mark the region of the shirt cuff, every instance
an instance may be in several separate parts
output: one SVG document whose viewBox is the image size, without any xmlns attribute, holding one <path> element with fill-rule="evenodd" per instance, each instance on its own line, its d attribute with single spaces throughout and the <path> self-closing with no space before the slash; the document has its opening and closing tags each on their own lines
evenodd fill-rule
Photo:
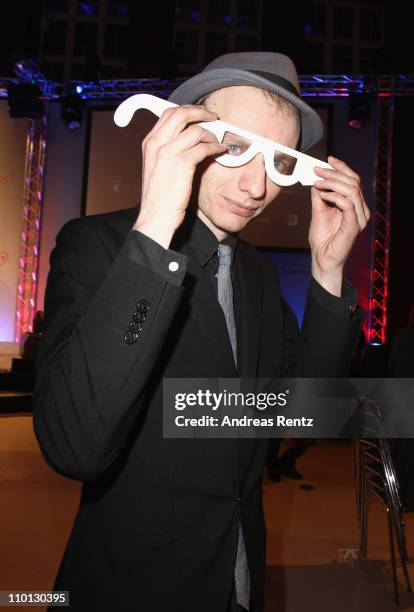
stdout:
<svg viewBox="0 0 414 612">
<path fill-rule="evenodd" d="M 336 315 L 340 317 L 348 318 L 352 319 L 357 318 L 359 308 L 358 305 L 358 294 L 356 290 L 348 280 L 344 278 L 341 293 L 341 298 L 330 293 L 325 289 L 312 277 L 309 293 L 311 297 L 317 301 L 324 308 L 328 309 Z"/>
<path fill-rule="evenodd" d="M 187 256 L 171 249 L 166 249 L 149 237 L 139 231 L 132 229 L 128 236 L 126 245 L 128 257 L 140 265 L 149 269 L 153 272 L 164 278 L 169 283 L 179 287 L 182 283 L 187 269 L 188 258 Z"/>
</svg>

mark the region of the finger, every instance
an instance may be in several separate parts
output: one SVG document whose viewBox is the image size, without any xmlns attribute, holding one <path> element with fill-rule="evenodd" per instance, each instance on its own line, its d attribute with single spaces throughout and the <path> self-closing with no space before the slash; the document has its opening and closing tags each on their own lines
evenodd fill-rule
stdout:
<svg viewBox="0 0 414 612">
<path fill-rule="evenodd" d="M 183 154 L 183 158 L 187 160 L 194 165 L 196 165 L 205 159 L 210 156 L 217 156 L 222 155 L 225 150 L 222 144 L 217 142 L 201 142 L 196 145 L 190 149 Z"/>
<path fill-rule="evenodd" d="M 333 203 L 343 214 L 341 225 L 344 229 L 348 228 L 352 231 L 358 230 L 359 232 L 366 224 L 365 217 L 361 218 L 358 214 L 354 203 L 344 196 L 338 193 L 332 192 L 320 192 L 319 195 L 323 201 Z"/>
<path fill-rule="evenodd" d="M 369 208 L 364 198 L 363 199 L 363 208 L 366 220 L 367 220 L 367 224 L 368 223 L 371 217 L 371 213 Z"/>
<path fill-rule="evenodd" d="M 360 192 L 360 197 L 357 202 L 356 206 L 360 207 L 362 213 L 365 221 L 365 223 L 364 227 L 368 224 L 370 217 L 370 212 L 368 207 L 363 196 L 362 192 Z"/>
<path fill-rule="evenodd" d="M 182 106 L 166 109 L 159 120 L 149 134 L 145 141 L 154 146 L 160 146 L 168 141 L 186 128 L 189 123 L 195 122 L 210 121 L 217 120 L 218 116 L 217 113 L 208 110 L 202 106 L 184 105 Z"/>
<path fill-rule="evenodd" d="M 321 168 L 316 166 L 314 169 L 315 173 L 316 174 L 326 180 L 331 178 L 340 180 L 350 185 L 360 189 L 360 181 L 354 177 L 337 170 L 333 170 L 325 168 Z"/>
<path fill-rule="evenodd" d="M 332 165 L 334 169 L 356 179 L 360 184 L 360 179 L 359 175 L 342 160 L 340 160 L 331 155 L 328 158 L 328 162 Z"/>
<path fill-rule="evenodd" d="M 223 152 L 227 149 L 227 145 L 219 143 L 216 136 L 214 134 L 197 124 L 190 126 L 168 143 L 159 149 L 159 150 L 167 153 L 170 157 L 178 155 L 190 149 L 201 142 L 220 145 L 220 151 Z"/>
<path fill-rule="evenodd" d="M 177 160 L 180 159 L 194 167 L 203 159 L 209 156 L 218 156 L 224 154 L 227 150 L 227 145 L 218 142 L 216 136 L 207 130 L 198 125 L 192 125 L 180 134 L 170 142 L 163 146 L 158 151 L 158 160 L 161 156 L 169 160 L 173 159 Z"/>
<path fill-rule="evenodd" d="M 335 173 L 331 178 L 327 178 L 320 181 L 316 181 L 313 186 L 317 189 L 321 191 L 328 190 L 337 191 L 343 195 L 347 197 L 361 197 L 360 190 L 358 186 L 348 177 L 347 181 L 343 174 L 339 176 Z"/>
<path fill-rule="evenodd" d="M 354 182 L 350 184 L 337 179 L 333 180 L 327 179 L 326 180 L 315 182 L 314 187 L 321 193 L 328 189 L 341 194 L 349 199 L 354 203 L 360 224 L 362 230 L 369 221 L 369 212 L 364 200 L 361 190 L 357 187 L 356 187 Z"/>
<path fill-rule="evenodd" d="M 224 154 L 227 150 L 227 146 L 219 143 L 215 134 L 197 124 L 193 124 L 182 131 L 176 136 L 171 138 L 164 143 L 160 139 L 155 145 L 155 141 L 148 142 L 143 157 L 143 171 L 151 171 L 154 166 L 161 158 L 170 161 L 201 142 L 213 143 L 216 145 L 211 154 L 217 155 Z M 194 162 L 190 160 L 190 163 L 195 164 L 199 162 Z"/>
<path fill-rule="evenodd" d="M 171 117 L 177 117 L 178 113 L 177 112 L 180 108 L 180 114 L 193 108 L 197 109 L 202 108 L 206 108 L 201 106 L 193 105 L 179 105 L 181 106 L 171 107 L 163 111 L 163 112 L 154 127 L 156 132 L 161 127 L 168 121 L 171 120 Z M 208 111 L 211 113 L 213 111 Z"/>
<path fill-rule="evenodd" d="M 334 158 L 337 169 L 333 170 L 323 168 L 315 167 L 314 170 L 317 175 L 321 176 L 324 180 L 315 182 L 314 187 L 319 190 L 329 188 L 336 190 L 332 183 L 328 183 L 329 179 L 340 180 L 342 184 L 346 183 L 351 189 L 355 190 L 355 198 L 351 194 L 344 194 L 353 199 L 358 210 L 358 216 L 365 219 L 362 228 L 368 223 L 371 215 L 368 207 L 366 204 L 361 187 L 360 177 L 349 168 L 345 163 Z M 348 174 L 343 173 L 344 166 L 347 166 Z M 328 158 L 331 162 L 332 155 Z M 344 193 L 342 189 L 340 193 Z"/>
<path fill-rule="evenodd" d="M 359 231 L 361 231 L 365 228 L 367 224 L 367 220 L 364 215 L 362 207 L 354 204 L 354 203 L 349 201 L 349 199 L 337 193 L 339 199 L 330 198 L 325 196 L 322 198 L 324 201 L 328 201 L 335 204 L 338 208 L 342 208 L 338 205 L 342 202 L 345 203 L 350 202 L 349 210 L 354 210 L 357 220 L 359 228 Z"/>
</svg>

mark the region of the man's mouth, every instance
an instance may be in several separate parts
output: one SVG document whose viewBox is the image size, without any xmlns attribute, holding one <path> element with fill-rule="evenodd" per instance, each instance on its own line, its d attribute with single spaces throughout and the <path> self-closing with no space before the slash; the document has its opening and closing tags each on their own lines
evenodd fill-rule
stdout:
<svg viewBox="0 0 414 612">
<path fill-rule="evenodd" d="M 226 203 L 229 209 L 234 213 L 240 216 L 248 218 L 254 215 L 257 209 L 249 207 L 244 206 L 233 200 L 225 198 Z"/>
</svg>

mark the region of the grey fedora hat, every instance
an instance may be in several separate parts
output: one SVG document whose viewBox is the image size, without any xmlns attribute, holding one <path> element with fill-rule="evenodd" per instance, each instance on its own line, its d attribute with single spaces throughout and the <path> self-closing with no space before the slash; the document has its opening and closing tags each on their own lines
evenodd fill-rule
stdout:
<svg viewBox="0 0 414 612">
<path fill-rule="evenodd" d="M 295 106 L 299 111 L 301 123 L 301 143 L 300 150 L 304 151 L 320 140 L 323 134 L 323 126 L 319 115 L 307 104 L 301 99 L 298 77 L 295 67 L 291 59 L 283 54 L 272 52 L 242 52 L 225 54 L 213 60 L 198 74 L 190 78 L 176 88 L 168 99 L 177 104 L 191 104 L 209 93 L 222 88 L 237 85 L 251 85 L 277 93 Z"/>
</svg>

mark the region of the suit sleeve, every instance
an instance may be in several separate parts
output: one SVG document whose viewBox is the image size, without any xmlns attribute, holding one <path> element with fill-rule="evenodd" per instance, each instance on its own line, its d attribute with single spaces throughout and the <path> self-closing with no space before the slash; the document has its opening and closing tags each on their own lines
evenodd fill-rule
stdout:
<svg viewBox="0 0 414 612">
<path fill-rule="evenodd" d="M 34 429 L 45 459 L 50 466 L 63 475 L 80 480 L 95 480 L 112 463 L 124 446 L 128 435 L 144 403 L 140 403 L 173 319 L 184 293 L 181 283 L 186 265 L 187 256 L 149 244 L 148 239 L 131 229 L 118 255 L 111 261 L 108 252 L 96 231 L 86 219 L 78 219 L 67 223 L 59 233 L 50 260 L 51 265 L 46 288 L 44 333 L 37 356 L 37 374 L 33 398 Z M 142 310 L 135 333 L 126 336 L 137 310 Z M 174 259 L 174 266 L 167 268 L 168 260 Z"/>
<path fill-rule="evenodd" d="M 347 376 L 352 356 L 359 334 L 363 318 L 363 314 L 357 305 L 357 293 L 350 283 L 345 279 L 341 297 L 333 296 L 322 287 L 312 277 L 310 286 L 301 329 L 299 331 L 296 318 L 288 304 L 282 298 L 284 340 L 283 345 L 283 377 L 316 377 L 323 378 Z"/>
</svg>

